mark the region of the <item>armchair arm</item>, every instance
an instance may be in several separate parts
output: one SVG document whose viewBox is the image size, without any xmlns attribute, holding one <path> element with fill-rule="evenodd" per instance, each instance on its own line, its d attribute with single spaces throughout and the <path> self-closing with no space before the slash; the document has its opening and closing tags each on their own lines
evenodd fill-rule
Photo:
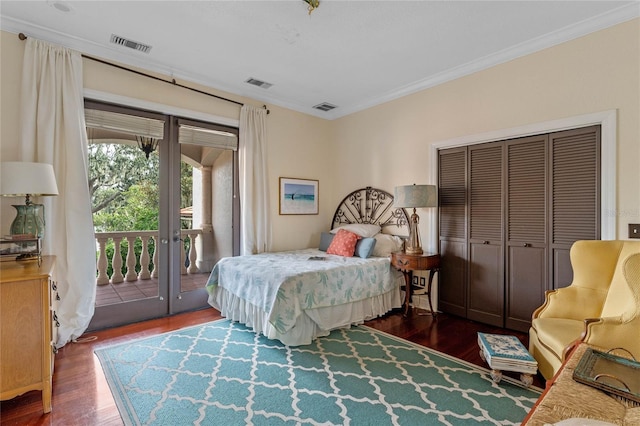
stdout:
<svg viewBox="0 0 640 426">
<path fill-rule="evenodd" d="M 533 312 L 532 318 L 562 318 L 579 320 L 600 315 L 601 309 L 606 293 L 595 289 L 575 286 L 571 286 L 553 290 L 549 290 L 545 292 L 545 300 L 544 304 Z"/>
<path fill-rule="evenodd" d="M 621 317 L 590 318 L 584 321 L 585 328 L 581 337 L 581 341 L 601 348 L 605 350 L 609 350 L 615 348 L 623 348 L 630 352 L 636 359 L 640 359 L 640 316 L 626 321 Z"/>
</svg>

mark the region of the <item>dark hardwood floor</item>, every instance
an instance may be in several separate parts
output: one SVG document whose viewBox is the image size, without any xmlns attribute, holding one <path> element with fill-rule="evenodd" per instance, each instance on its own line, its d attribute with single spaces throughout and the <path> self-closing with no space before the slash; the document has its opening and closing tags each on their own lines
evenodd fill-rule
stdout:
<svg viewBox="0 0 640 426">
<path fill-rule="evenodd" d="M 117 425 L 123 424 L 99 362 L 93 352 L 98 348 L 206 322 L 222 318 L 216 310 L 209 308 L 203 310 L 152 320 L 111 329 L 88 333 L 84 338 L 95 336 L 95 340 L 90 340 L 83 343 L 71 343 L 60 349 L 56 357 L 53 381 L 52 412 L 45 415 L 42 410 L 41 392 L 33 391 L 0 403 L 0 419 L 2 425 L 62 425 L 66 426 Z M 420 316 L 415 309 L 407 319 L 398 312 L 367 322 L 368 326 L 448 354 L 480 366 L 486 367 L 479 355 L 476 332 L 516 335 L 527 347 L 529 337 L 525 334 L 484 325 L 441 313 L 435 322 L 431 316 Z M 545 385 L 539 376 L 534 378 L 534 385 L 540 387 Z M 504 373 L 517 379 L 518 374 Z"/>
</svg>

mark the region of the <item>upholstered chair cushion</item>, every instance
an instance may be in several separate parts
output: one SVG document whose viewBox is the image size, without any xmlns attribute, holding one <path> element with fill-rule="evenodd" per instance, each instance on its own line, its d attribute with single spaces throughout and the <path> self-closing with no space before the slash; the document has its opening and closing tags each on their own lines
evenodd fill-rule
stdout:
<svg viewBox="0 0 640 426">
<path fill-rule="evenodd" d="M 536 318 L 532 323 L 532 327 L 537 331 L 538 339 L 544 343 L 546 347 L 554 353 L 558 355 L 558 359 L 561 360 L 564 349 L 579 337 L 584 328 L 583 321 L 561 318 Z"/>
</svg>

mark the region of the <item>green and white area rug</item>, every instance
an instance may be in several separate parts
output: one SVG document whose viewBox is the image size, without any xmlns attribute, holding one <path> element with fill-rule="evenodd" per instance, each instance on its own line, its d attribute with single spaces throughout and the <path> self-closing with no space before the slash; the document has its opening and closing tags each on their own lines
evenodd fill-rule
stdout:
<svg viewBox="0 0 640 426">
<path fill-rule="evenodd" d="M 96 351 L 125 424 L 205 425 L 434 425 L 519 424 L 539 396 L 538 389 L 527 389 L 506 378 L 498 384 L 493 383 L 487 370 L 364 326 L 335 331 L 308 346 L 288 347 L 259 335 L 242 325 L 225 320 L 213 322 L 102 349 Z"/>
</svg>

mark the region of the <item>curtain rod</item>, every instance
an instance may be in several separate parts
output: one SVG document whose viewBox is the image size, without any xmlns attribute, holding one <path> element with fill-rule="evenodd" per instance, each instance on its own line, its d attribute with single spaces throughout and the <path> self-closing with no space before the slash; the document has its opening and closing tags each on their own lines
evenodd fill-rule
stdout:
<svg viewBox="0 0 640 426">
<path fill-rule="evenodd" d="M 136 74 L 173 85 L 182 88 L 222 100 L 242 106 L 245 105 L 241 102 L 240 102 L 203 91 L 198 89 L 187 86 L 177 83 L 175 79 L 168 80 L 149 74 L 129 68 L 116 64 L 97 58 L 83 54 L 80 55 L 84 58 L 97 62 Z M 23 33 L 19 33 L 18 36 L 20 40 L 26 40 L 28 36 Z M 265 104 L 263 107 L 268 115 L 270 112 Z"/>
</svg>

